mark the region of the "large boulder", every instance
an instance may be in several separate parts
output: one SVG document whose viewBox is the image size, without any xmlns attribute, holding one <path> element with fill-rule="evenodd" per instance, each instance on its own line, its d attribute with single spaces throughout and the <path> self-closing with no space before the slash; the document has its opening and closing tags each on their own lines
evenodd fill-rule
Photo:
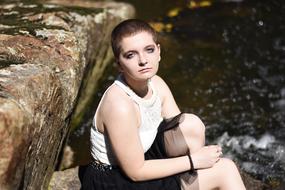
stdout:
<svg viewBox="0 0 285 190">
<path fill-rule="evenodd" d="M 84 91 L 89 88 L 93 89 L 105 68 L 111 57 L 109 42 L 110 30 L 121 20 L 133 16 L 134 10 L 130 5 L 122 3 L 68 1 L 60 0 L 59 2 L 51 1 L 27 3 L 27 1 L 12 3 L 8 1 L 0 3 L 0 189 L 47 189 L 50 179 L 55 167 L 61 148 L 70 129 L 69 124 L 80 94 L 84 94 L 88 101 L 88 95 Z M 91 87 L 87 82 L 92 81 Z"/>
</svg>

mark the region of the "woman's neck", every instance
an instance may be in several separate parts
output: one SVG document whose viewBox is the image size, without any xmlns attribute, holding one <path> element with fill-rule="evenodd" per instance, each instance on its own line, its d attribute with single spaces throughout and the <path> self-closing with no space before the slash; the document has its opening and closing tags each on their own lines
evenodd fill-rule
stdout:
<svg viewBox="0 0 285 190">
<path fill-rule="evenodd" d="M 126 77 L 122 76 L 122 78 L 124 81 L 129 87 L 130 88 L 140 97 L 142 98 L 146 98 L 146 99 L 152 95 L 152 93 L 150 89 L 149 90 L 148 80 L 144 81 L 128 80 Z"/>
</svg>

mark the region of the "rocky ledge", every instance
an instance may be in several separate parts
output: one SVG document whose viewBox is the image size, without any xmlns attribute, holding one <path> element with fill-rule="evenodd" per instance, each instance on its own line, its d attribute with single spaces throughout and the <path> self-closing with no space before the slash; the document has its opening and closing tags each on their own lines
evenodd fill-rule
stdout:
<svg viewBox="0 0 285 190">
<path fill-rule="evenodd" d="M 111 57 L 109 42 L 110 31 L 118 21 L 134 16 L 134 9 L 129 4 L 109 2 L 95 2 L 67 0 L 49 1 L 7 1 L 0 2 L 0 189 L 47 189 L 65 139 L 70 129 L 70 121 L 78 101 L 87 102 L 90 97 L 90 91 L 94 90 L 97 82 Z M 78 114 L 84 108 L 84 104 L 76 110 Z"/>
</svg>

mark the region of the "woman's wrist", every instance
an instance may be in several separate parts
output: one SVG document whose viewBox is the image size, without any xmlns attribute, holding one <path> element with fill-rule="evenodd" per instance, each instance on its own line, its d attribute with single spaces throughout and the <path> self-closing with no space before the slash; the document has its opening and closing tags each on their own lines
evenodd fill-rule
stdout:
<svg viewBox="0 0 285 190">
<path fill-rule="evenodd" d="M 187 156 L 188 156 L 190 167 L 190 173 L 192 173 L 196 170 L 195 169 L 192 158 L 190 154 L 190 152 L 188 152 Z"/>
</svg>

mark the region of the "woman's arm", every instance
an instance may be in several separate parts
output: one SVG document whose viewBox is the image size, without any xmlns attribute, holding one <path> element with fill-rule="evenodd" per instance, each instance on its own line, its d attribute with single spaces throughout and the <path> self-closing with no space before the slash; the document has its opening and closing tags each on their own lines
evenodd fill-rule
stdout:
<svg viewBox="0 0 285 190">
<path fill-rule="evenodd" d="M 136 181 L 150 180 L 164 177 L 172 175 L 189 170 L 190 170 L 190 163 L 187 155 L 175 158 L 166 159 L 148 160 L 144 160 L 144 152 L 139 137 L 138 128 L 140 124 L 137 113 L 138 113 L 134 103 L 128 98 L 122 98 L 123 94 L 115 93 L 107 94 L 104 102 L 102 105 L 102 112 L 105 128 L 104 132 L 106 132 L 110 139 L 111 144 L 120 166 L 127 176 Z M 210 148 L 201 153 L 197 152 L 192 156 L 194 164 L 201 168 L 210 167 L 217 161 L 218 155 L 214 154 L 214 148 Z M 199 158 L 205 159 L 203 161 Z"/>
<path fill-rule="evenodd" d="M 112 147 L 120 166 L 126 174 L 128 176 L 134 181 L 138 181 L 154 179 L 165 177 L 185 171 L 190 170 L 190 164 L 187 156 L 180 157 L 171 159 L 151 160 L 144 160 L 144 152 L 139 136 L 139 132 L 138 132 L 140 123 L 139 118 L 138 111 L 133 101 L 128 98 L 124 97 L 125 95 L 111 92 L 106 95 L 104 102 L 101 107 L 102 109 L 102 114 L 104 122 L 104 132 L 109 136 Z"/>
</svg>

